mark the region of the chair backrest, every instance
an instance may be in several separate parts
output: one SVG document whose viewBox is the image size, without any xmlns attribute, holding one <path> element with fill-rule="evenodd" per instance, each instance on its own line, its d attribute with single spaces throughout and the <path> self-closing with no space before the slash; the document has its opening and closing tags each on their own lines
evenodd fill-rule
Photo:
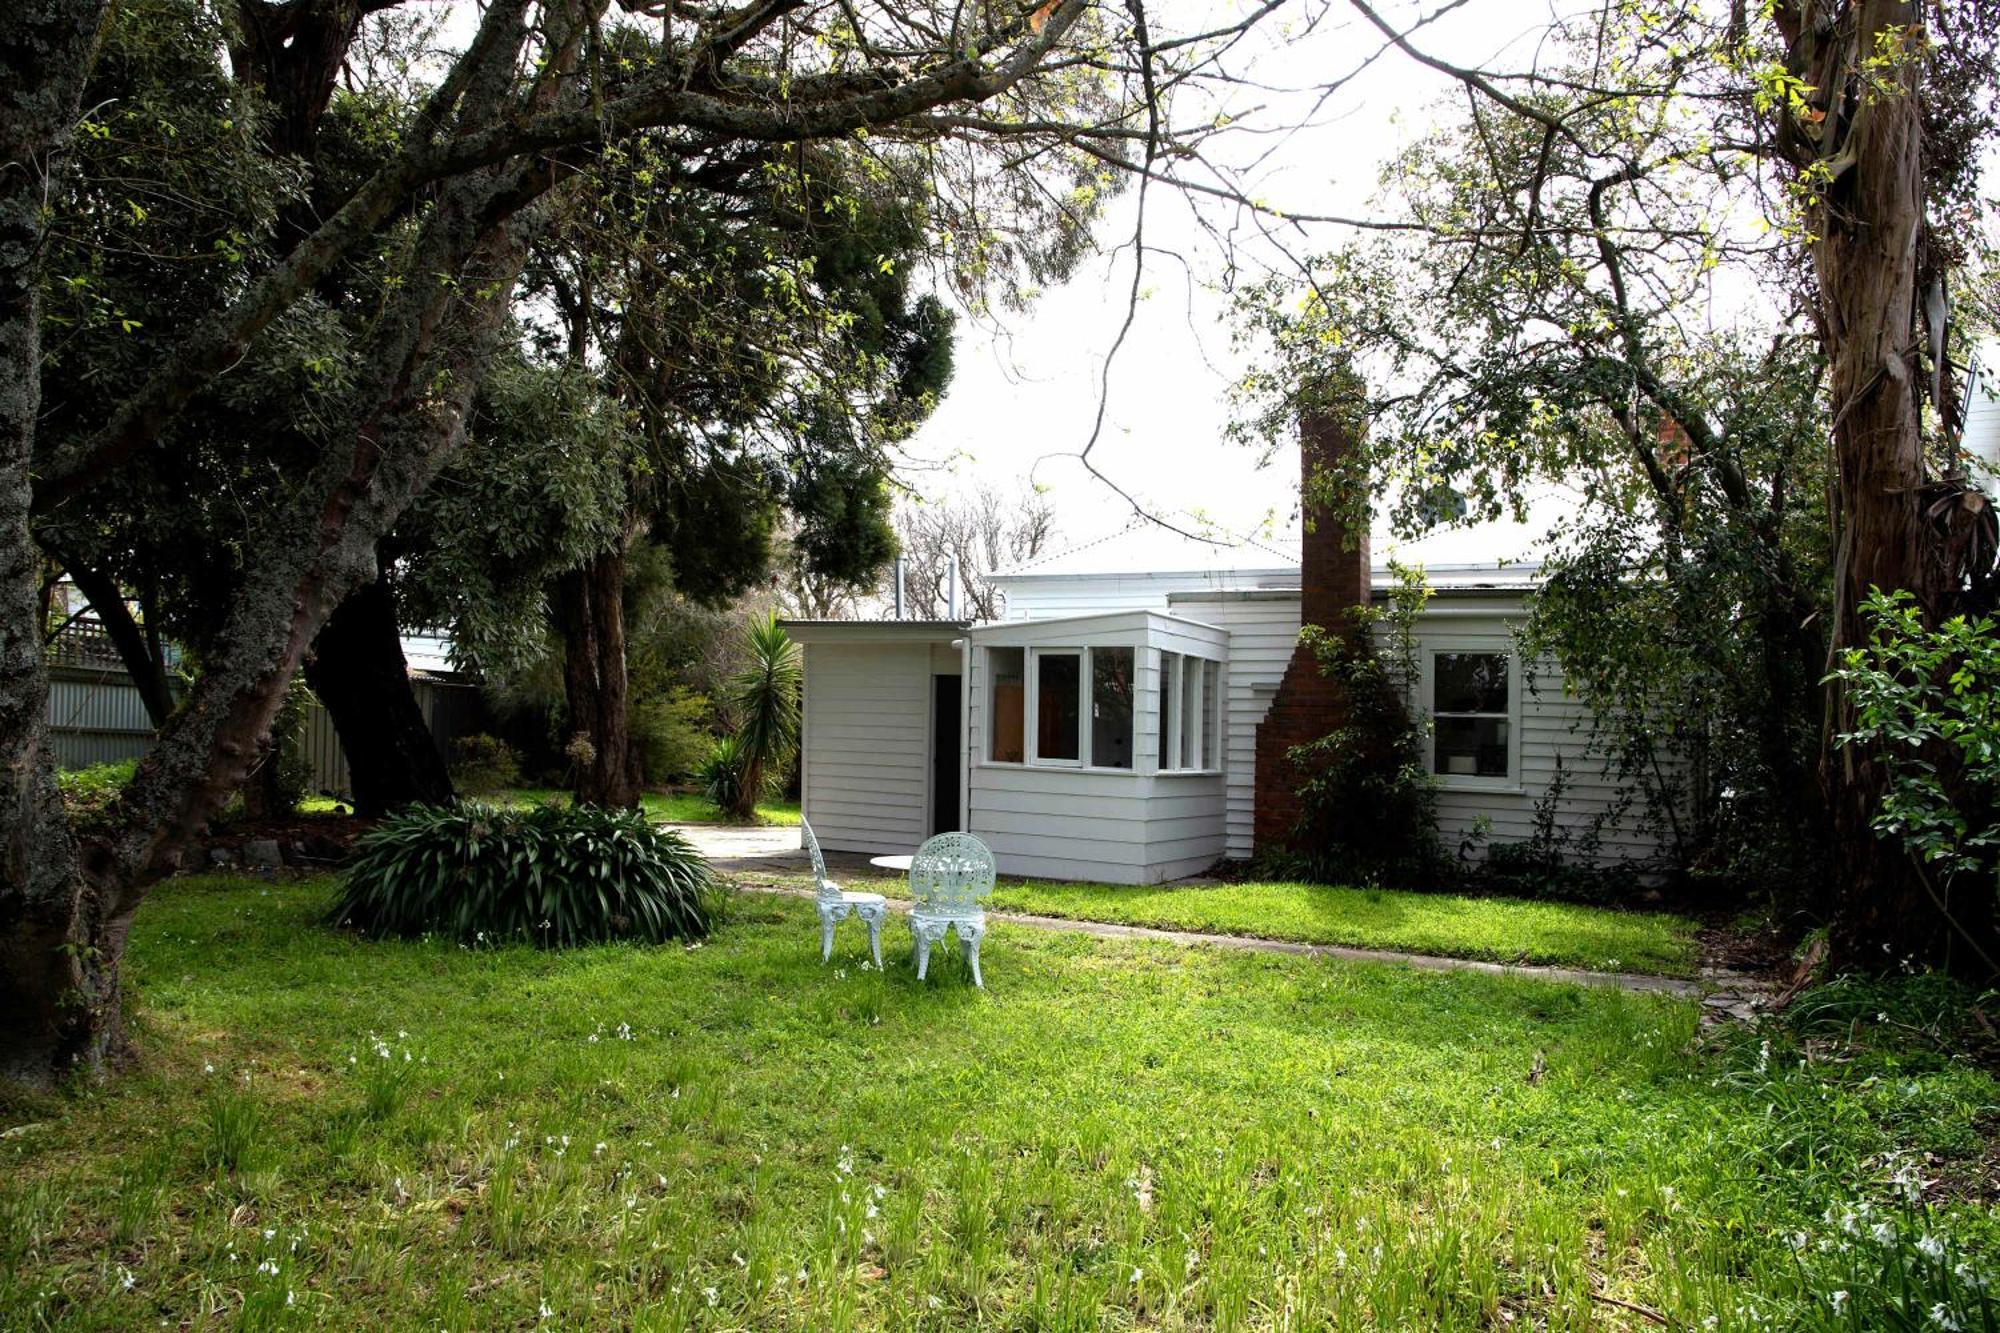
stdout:
<svg viewBox="0 0 2000 1333">
<path fill-rule="evenodd" d="M 802 816 L 801 823 L 803 844 L 809 853 L 816 881 L 818 897 L 840 897 L 840 891 L 828 878 L 822 852 L 819 843 L 808 822 Z"/>
<path fill-rule="evenodd" d="M 934 915 L 972 914 L 981 910 L 978 904 L 994 890 L 997 868 L 991 851 L 978 838 L 966 833 L 943 833 L 926 840 L 915 854 L 909 876 L 909 885 L 918 912 Z"/>
</svg>

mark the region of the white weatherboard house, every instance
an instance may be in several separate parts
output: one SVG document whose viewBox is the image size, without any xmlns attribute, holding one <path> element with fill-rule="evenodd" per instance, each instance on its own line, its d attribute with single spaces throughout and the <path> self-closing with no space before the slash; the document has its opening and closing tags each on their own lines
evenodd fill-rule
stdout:
<svg viewBox="0 0 2000 1333">
<path fill-rule="evenodd" d="M 1349 543 L 1336 520 L 1310 524 L 1300 552 L 1278 544 L 1211 545 L 1148 524 L 998 576 L 1005 618 L 992 621 L 787 621 L 804 654 L 803 809 L 824 848 L 872 854 L 911 852 L 930 834 L 962 829 L 986 841 L 1007 875 L 1143 884 L 1199 873 L 1224 858 L 1248 859 L 1289 817 L 1285 748 L 1325 733 L 1311 695 L 1289 671 L 1306 614 L 1320 625 L 1357 597 L 1383 594 L 1387 571 L 1370 567 L 1366 542 Z M 1549 664 L 1524 664 L 1512 636 L 1533 586 L 1532 568 L 1429 568 L 1436 592 L 1418 623 L 1419 676 L 1414 703 L 1434 718 L 1431 761 L 1447 847 L 1481 826 L 1495 842 L 1525 839 L 1560 758 L 1566 771 L 1562 818 L 1580 823 L 1604 813 L 1600 857 L 1647 857 L 1656 851 L 1591 750 L 1588 717 Z"/>
</svg>

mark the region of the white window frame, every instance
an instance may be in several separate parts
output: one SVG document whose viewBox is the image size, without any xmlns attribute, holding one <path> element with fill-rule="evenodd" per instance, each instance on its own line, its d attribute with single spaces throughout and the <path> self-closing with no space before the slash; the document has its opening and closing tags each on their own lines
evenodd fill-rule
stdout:
<svg viewBox="0 0 2000 1333">
<path fill-rule="evenodd" d="M 1158 648 L 1157 687 L 1160 696 L 1173 699 L 1163 752 L 1174 760 L 1155 769 L 1158 774 L 1179 776 L 1214 775 L 1221 772 L 1221 701 L 1226 692 L 1226 669 L 1220 659 Z M 1212 735 L 1208 726 L 1209 704 L 1205 667 L 1212 662 L 1216 669 L 1216 726 Z M 1192 704 L 1190 708 L 1186 684 L 1190 664 L 1193 668 Z M 1191 717 L 1195 728 L 1190 745 L 1187 728 Z M 1183 753 L 1192 755 L 1193 764 L 1181 764 Z"/>
<path fill-rule="evenodd" d="M 985 765 L 1009 768 L 1025 767 L 1031 754 L 1030 724 L 1031 720 L 1028 663 L 1032 653 L 1025 646 L 1014 644 L 994 644 L 983 647 L 984 655 L 980 663 L 984 696 L 984 736 L 978 762 Z M 994 742 L 997 735 L 998 711 L 994 703 L 994 683 L 993 654 L 997 651 L 1020 651 L 1023 657 L 1022 676 L 1023 681 L 1022 718 L 1023 733 L 1022 760 L 1002 760 L 993 757 Z"/>
<path fill-rule="evenodd" d="M 1120 774 L 1138 772 L 1139 715 L 1136 676 L 1141 650 L 1136 644 L 1107 643 L 1084 648 L 1083 677 L 1080 683 L 1083 741 L 1080 751 L 1084 767 L 1095 771 Z M 1129 744 L 1131 763 L 1125 767 L 1096 764 L 1094 755 L 1095 689 L 1096 674 L 1095 658 L 1100 653 L 1129 653 L 1133 664 L 1134 684 Z"/>
<path fill-rule="evenodd" d="M 1042 767 L 1083 768 L 1088 766 L 1089 717 L 1088 692 L 1089 650 L 1083 646 L 1031 646 L 1028 650 L 1028 685 L 1025 724 L 1025 750 L 1028 764 Z M 1077 734 L 1075 758 L 1045 757 L 1039 753 L 1040 727 L 1041 663 L 1048 656 L 1074 656 L 1078 662 Z"/>
<path fill-rule="evenodd" d="M 1427 767 L 1434 780 L 1445 790 L 1517 792 L 1523 790 L 1521 771 L 1521 658 L 1507 639 L 1463 638 L 1426 639 L 1421 647 L 1419 688 L 1422 710 L 1430 722 L 1427 746 Z M 1441 654 L 1489 655 L 1507 659 L 1507 706 L 1504 713 L 1446 714 L 1451 717 L 1487 717 L 1503 719 L 1507 724 L 1507 775 L 1503 777 L 1441 773 L 1437 767 L 1435 691 L 1436 659 Z"/>
</svg>

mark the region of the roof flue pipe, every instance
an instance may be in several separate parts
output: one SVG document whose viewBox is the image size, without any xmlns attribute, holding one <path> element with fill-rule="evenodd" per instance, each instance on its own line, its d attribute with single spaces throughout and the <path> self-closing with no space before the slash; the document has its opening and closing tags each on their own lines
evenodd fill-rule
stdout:
<svg viewBox="0 0 2000 1333">
<path fill-rule="evenodd" d="M 900 620 L 905 619 L 905 593 L 906 559 L 901 554 L 894 559 L 894 604 L 893 619 Z"/>
</svg>

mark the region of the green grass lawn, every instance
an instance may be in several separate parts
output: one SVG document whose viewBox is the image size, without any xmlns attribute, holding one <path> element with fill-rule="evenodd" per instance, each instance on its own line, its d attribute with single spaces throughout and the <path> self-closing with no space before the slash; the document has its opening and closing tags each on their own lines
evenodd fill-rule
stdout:
<svg viewBox="0 0 2000 1333">
<path fill-rule="evenodd" d="M 1594 969 L 1692 976 L 1697 960 L 1694 922 L 1667 914 L 1619 912 L 1566 903 L 1285 883 L 1131 887 L 1096 884 L 1001 882 L 991 901 L 996 908 L 1040 915 L 1321 944 L 1376 948 L 1511 962 L 1558 964 Z"/>
<path fill-rule="evenodd" d="M 689 792 L 661 792 L 648 790 L 641 795 L 642 805 L 648 815 L 658 821 L 682 823 L 716 823 L 729 822 L 721 810 L 701 794 Z M 759 823 L 795 826 L 800 823 L 800 807 L 797 801 L 778 800 L 759 803 L 756 809 Z M 568 799 L 568 793 L 553 789 L 525 788 L 515 790 L 498 797 L 478 798 L 529 803 Z"/>
<path fill-rule="evenodd" d="M 728 822 L 719 808 L 698 793 L 648 791 L 642 794 L 642 805 L 649 815 L 660 821 L 683 823 L 713 823 Z M 468 798 L 504 804 L 531 804 L 554 800 L 567 801 L 568 793 L 556 789 L 542 788 L 522 788 L 496 794 Z M 757 817 L 763 824 L 796 826 L 800 821 L 800 807 L 797 801 L 777 800 L 758 804 Z M 309 798 L 300 804 L 302 813 L 331 813 L 342 806 L 331 798 L 319 796 Z"/>
<path fill-rule="evenodd" d="M 745 894 L 721 934 L 700 947 L 470 950 L 437 941 L 369 943 L 323 927 L 331 884 L 201 877 L 165 885 L 137 918 L 129 964 L 141 1061 L 113 1084 L 7 1110 L 0 1142 L 0 1324 L 21 1328 L 588 1328 L 838 1329 L 1648 1328 L 1655 1316 L 1680 1329 L 1829 1326 L 1863 1308 L 1881 1257 L 1936 1243 L 1946 1266 L 1988 1252 L 1993 1221 L 1939 1183 L 1936 1206 L 1905 1214 L 1885 1203 L 1899 1162 L 1940 1183 L 1977 1177 L 1991 1078 L 1891 1035 L 1869 993 L 1807 1026 L 1741 1030 L 1702 1044 L 1692 1003 L 1549 983 L 1119 941 L 996 924 L 984 949 L 989 992 L 972 991 L 955 957 L 917 985 L 898 923 L 886 974 L 862 966 L 863 935 L 849 923 L 832 967 L 821 967 L 810 904 Z"/>
</svg>

